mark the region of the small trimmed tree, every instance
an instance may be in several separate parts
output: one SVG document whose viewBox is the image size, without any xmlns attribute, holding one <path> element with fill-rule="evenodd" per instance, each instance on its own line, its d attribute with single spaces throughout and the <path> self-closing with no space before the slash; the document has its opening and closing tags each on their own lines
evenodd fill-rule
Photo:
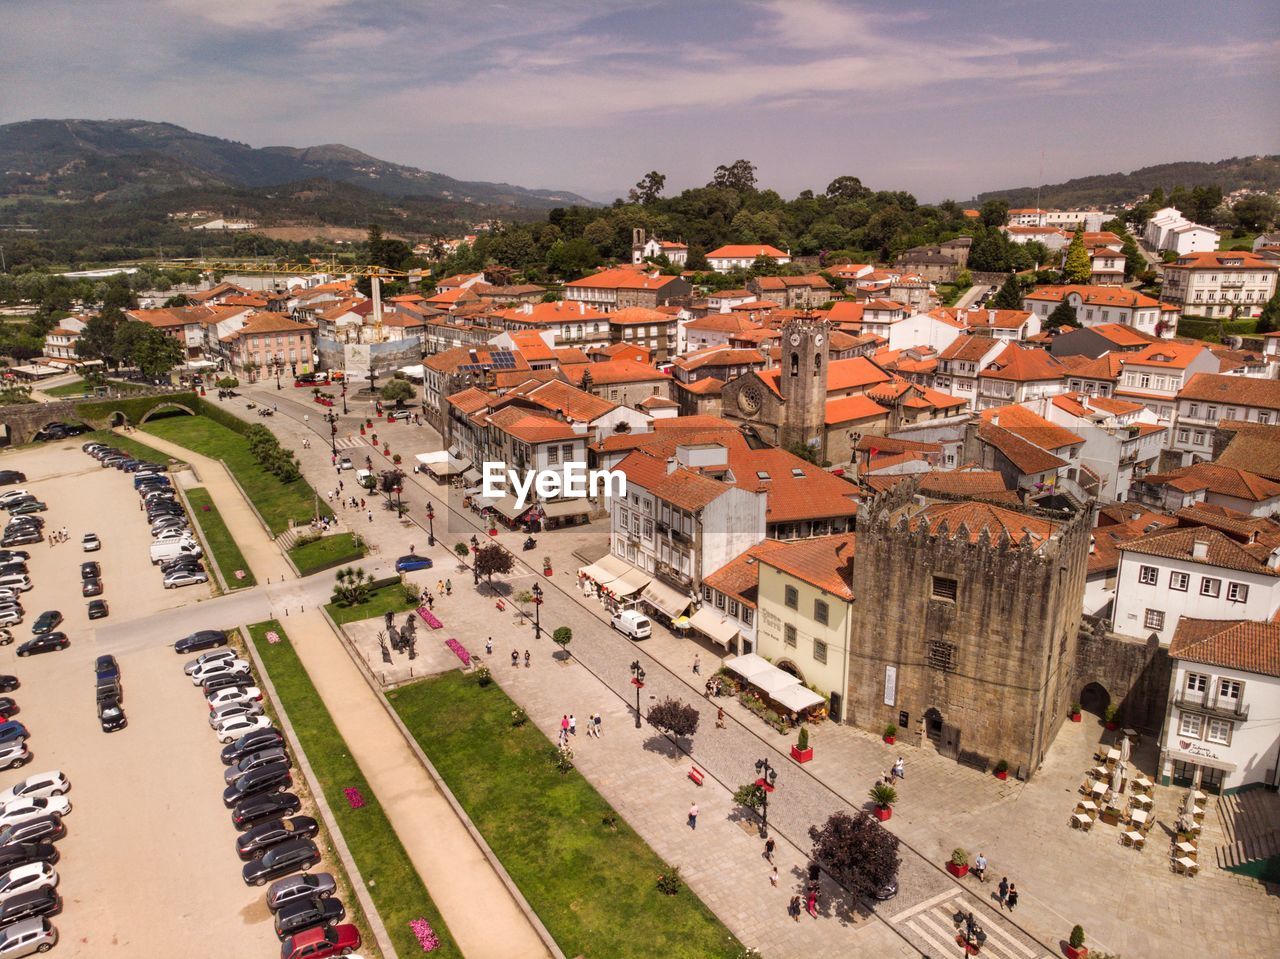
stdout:
<svg viewBox="0 0 1280 959">
<path fill-rule="evenodd" d="M 1092 265 L 1084 245 L 1083 230 L 1076 230 L 1066 252 L 1063 269 L 1065 282 L 1069 284 L 1086 284 L 1090 282 L 1092 275 Z"/>
<path fill-rule="evenodd" d="M 552 634 L 552 638 L 553 642 L 560 646 L 568 658 L 568 647 L 572 640 L 572 630 L 566 626 L 562 626 L 555 629 Z"/>
<path fill-rule="evenodd" d="M 348 606 L 357 605 L 368 600 L 372 586 L 372 577 L 360 567 L 346 567 L 337 572 L 331 598 L 332 602 Z"/>
<path fill-rule="evenodd" d="M 397 409 L 401 409 L 406 401 L 414 398 L 415 392 L 413 385 L 402 379 L 392 379 L 383 386 L 380 391 L 381 398 L 385 401 L 394 402 Z"/>
<path fill-rule="evenodd" d="M 676 739 L 688 739 L 696 733 L 700 718 L 698 708 L 669 697 L 649 709 L 646 719 L 649 724 Z"/>
<path fill-rule="evenodd" d="M 514 559 L 510 552 L 497 543 L 490 543 L 481 547 L 476 555 L 475 564 L 480 575 L 486 577 L 488 584 L 492 590 L 492 578 L 494 574 L 503 575 L 510 573 L 514 567 Z"/>
<path fill-rule="evenodd" d="M 864 811 L 852 816 L 844 812 L 836 812 L 821 827 L 811 826 L 808 834 L 813 843 L 810 857 L 829 872 L 834 879 L 849 890 L 855 903 L 863 897 L 871 897 L 896 880 L 900 863 L 897 838 Z"/>
<path fill-rule="evenodd" d="M 1045 324 L 1046 328 L 1054 329 L 1063 326 L 1079 327 L 1076 311 L 1064 297 L 1059 304 L 1048 316 Z"/>
<path fill-rule="evenodd" d="M 749 783 L 741 786 L 736 790 L 733 797 L 735 804 L 740 805 L 753 811 L 758 811 L 764 803 L 765 795 L 764 788 L 755 783 Z"/>
</svg>

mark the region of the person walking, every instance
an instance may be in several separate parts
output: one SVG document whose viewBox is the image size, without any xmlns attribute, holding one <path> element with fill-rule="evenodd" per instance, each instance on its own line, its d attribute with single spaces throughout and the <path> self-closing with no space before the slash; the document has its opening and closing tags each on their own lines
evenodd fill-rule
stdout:
<svg viewBox="0 0 1280 959">
<path fill-rule="evenodd" d="M 576 737 L 576 718 L 573 714 L 569 714 L 568 725 L 569 734 Z"/>
<path fill-rule="evenodd" d="M 526 669 L 531 668 L 531 661 L 530 652 L 527 648 L 524 653 L 524 664 Z"/>
<path fill-rule="evenodd" d="M 1002 877 L 998 886 L 998 901 L 1001 908 L 1005 906 L 1007 899 L 1009 888 L 1009 884 L 1006 877 Z"/>
<path fill-rule="evenodd" d="M 695 675 L 700 675 L 701 670 L 700 655 L 695 654 L 692 670 Z"/>
<path fill-rule="evenodd" d="M 511 655 L 511 660 L 513 668 L 518 668 L 519 664 L 519 654 L 517 650 L 513 649 Z"/>
<path fill-rule="evenodd" d="M 903 757 L 899 756 L 896 761 L 892 769 L 892 774 L 895 779 L 905 779 L 905 766 Z"/>
<path fill-rule="evenodd" d="M 765 842 L 765 853 L 764 853 L 766 860 L 772 863 L 773 862 L 773 858 L 775 846 L 775 840 L 771 837 Z"/>
<path fill-rule="evenodd" d="M 726 728 L 724 711 L 723 706 L 719 706 L 717 711 L 716 728 L 722 729 Z"/>
<path fill-rule="evenodd" d="M 974 864 L 974 871 L 980 882 L 985 882 L 985 871 L 988 865 L 987 860 L 984 855 L 980 852 L 976 858 Z"/>
<path fill-rule="evenodd" d="M 695 801 L 690 807 L 687 816 L 687 823 L 690 828 L 696 830 L 697 817 L 699 812 L 697 803 Z"/>
<path fill-rule="evenodd" d="M 801 908 L 801 900 L 799 895 L 793 895 L 788 905 L 788 913 L 797 924 L 800 920 Z"/>
<path fill-rule="evenodd" d="M 373 515 L 371 510 L 367 512 L 368 521 L 371 525 L 373 522 Z"/>
<path fill-rule="evenodd" d="M 560 726 L 560 731 L 562 740 L 567 742 L 567 739 L 569 727 L 569 720 L 567 714 L 562 716 L 562 720 Z"/>
<path fill-rule="evenodd" d="M 452 587 L 451 580 L 447 579 L 445 582 L 445 590 L 446 596 L 451 596 Z"/>
<path fill-rule="evenodd" d="M 442 580 L 438 580 L 437 587 L 437 593 L 444 594 L 444 583 Z"/>
<path fill-rule="evenodd" d="M 486 642 L 485 649 L 486 655 L 492 655 L 493 643 L 491 635 Z"/>
<path fill-rule="evenodd" d="M 1011 913 L 1017 905 L 1018 895 L 1015 884 L 1010 883 L 1008 893 L 1006 904 Z"/>
<path fill-rule="evenodd" d="M 778 869 L 775 864 L 772 868 L 770 875 L 770 879 L 771 885 L 775 888 L 777 888 L 778 882 Z"/>
<path fill-rule="evenodd" d="M 593 715 L 592 720 L 594 735 L 598 739 L 602 736 L 602 717 L 598 712 Z"/>
<path fill-rule="evenodd" d="M 816 909 L 818 892 L 817 894 L 816 884 L 812 884 L 809 890 L 806 903 L 806 910 L 814 919 L 818 918 Z"/>
</svg>

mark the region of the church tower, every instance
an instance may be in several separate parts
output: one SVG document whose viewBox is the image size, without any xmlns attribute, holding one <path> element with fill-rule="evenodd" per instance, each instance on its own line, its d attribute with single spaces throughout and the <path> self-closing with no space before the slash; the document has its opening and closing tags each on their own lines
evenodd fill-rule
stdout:
<svg viewBox="0 0 1280 959">
<path fill-rule="evenodd" d="M 640 264 L 644 262 L 644 250 L 646 243 L 646 234 L 644 228 L 633 228 L 632 257 L 633 264 Z"/>
<path fill-rule="evenodd" d="M 783 418 L 779 437 L 781 447 L 786 448 L 797 442 L 815 449 L 821 454 L 824 444 L 825 408 L 827 394 L 829 355 L 829 324 L 812 314 L 802 314 L 782 327 L 779 387 L 784 401 Z"/>
</svg>

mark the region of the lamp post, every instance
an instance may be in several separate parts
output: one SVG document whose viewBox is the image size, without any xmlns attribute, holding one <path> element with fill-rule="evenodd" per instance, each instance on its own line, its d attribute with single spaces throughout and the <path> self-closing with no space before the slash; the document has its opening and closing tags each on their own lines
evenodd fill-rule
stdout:
<svg viewBox="0 0 1280 959">
<path fill-rule="evenodd" d="M 343 415 L 348 415 L 347 396 L 347 381 L 344 375 L 342 382 L 342 388 L 341 392 L 343 405 Z"/>
<path fill-rule="evenodd" d="M 280 378 L 283 367 L 283 361 L 281 356 L 277 353 L 274 363 L 277 389 L 278 391 L 282 389 Z"/>
<path fill-rule="evenodd" d="M 435 514 L 433 504 L 428 503 L 426 510 L 426 515 L 429 525 L 429 546 L 435 546 L 434 528 L 433 523 Z"/>
<path fill-rule="evenodd" d="M 534 625 L 535 633 L 535 640 L 540 639 L 541 632 L 540 623 L 540 607 L 543 601 L 543 592 L 539 584 L 535 583 L 531 591 L 534 597 L 533 601 L 535 608 L 535 621 Z"/>
<path fill-rule="evenodd" d="M 638 659 L 631 664 L 630 669 L 632 676 L 631 682 L 636 688 L 636 707 L 635 722 L 637 730 L 641 728 L 640 694 L 644 686 L 645 672 Z"/>
<path fill-rule="evenodd" d="M 767 835 L 768 821 L 768 795 L 773 791 L 777 776 L 776 770 L 771 767 L 767 758 L 756 760 L 755 766 L 758 776 L 754 784 L 761 788 L 763 797 L 762 806 L 762 824 L 761 835 Z"/>
<path fill-rule="evenodd" d="M 337 425 L 336 427 L 337 416 L 332 411 L 324 415 L 326 420 L 329 423 L 331 435 L 331 453 L 336 459 L 336 445 Z"/>
<path fill-rule="evenodd" d="M 473 562 L 474 584 L 478 589 L 479 581 L 478 560 L 479 542 L 474 533 L 470 540 L 470 543 L 473 555 Z"/>
</svg>

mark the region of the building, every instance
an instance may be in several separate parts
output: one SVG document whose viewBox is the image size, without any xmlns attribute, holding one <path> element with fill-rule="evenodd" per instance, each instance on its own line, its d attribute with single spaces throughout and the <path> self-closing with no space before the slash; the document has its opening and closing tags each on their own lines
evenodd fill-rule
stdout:
<svg viewBox="0 0 1280 959">
<path fill-rule="evenodd" d="M 1197 373 L 1219 373 L 1220 363 L 1208 348 L 1198 343 L 1163 342 L 1124 356 L 1121 375 L 1114 396 L 1145 404 L 1167 423 L 1172 420 L 1177 398 L 1186 383 Z"/>
<path fill-rule="evenodd" d="M 635 408 L 643 401 L 654 396 L 674 400 L 671 378 L 651 365 L 624 360 L 610 360 L 562 368 L 562 375 L 570 382 L 584 391 L 611 402 Z"/>
<path fill-rule="evenodd" d="M 313 367 L 316 342 L 316 327 L 312 324 L 300 323 L 280 314 L 265 312 L 252 315 L 237 330 L 222 337 L 223 348 L 233 371 L 251 380 L 264 373 L 268 366 L 274 364 L 288 364 L 290 371 L 309 372 Z"/>
<path fill-rule="evenodd" d="M 893 267 L 897 270 L 917 274 L 926 280 L 936 282 L 953 282 L 963 266 L 959 257 L 952 253 L 944 252 L 942 248 L 937 246 L 926 246 L 908 249 L 895 260 Z"/>
<path fill-rule="evenodd" d="M 1025 402 L 1065 391 L 1066 369 L 1060 361 L 1045 351 L 1021 346 L 1015 343 L 1010 343 L 978 373 L 977 406 L 979 410 Z"/>
<path fill-rule="evenodd" d="M 981 336 L 960 336 L 939 353 L 932 386 L 966 401 L 970 409 L 978 409 L 978 377 L 1006 348 L 1006 344 L 996 338 Z"/>
<path fill-rule="evenodd" d="M 1110 355 L 1120 355 L 1139 352 L 1154 343 L 1160 342 L 1159 338 L 1139 331 L 1135 328 L 1114 323 L 1107 323 L 1088 327 L 1076 328 L 1053 337 L 1049 345 L 1049 350 L 1054 356 L 1064 360 L 1069 357 L 1077 357 L 1095 359 Z"/>
<path fill-rule="evenodd" d="M 1280 380 L 1243 378 L 1234 375 L 1198 373 L 1190 377 L 1177 396 L 1173 449 L 1184 454 L 1184 464 L 1214 459 L 1214 440 L 1217 424 L 1223 420 L 1271 425 L 1280 424 Z"/>
<path fill-rule="evenodd" d="M 1048 211 L 1037 208 L 1015 208 L 1008 211 L 1008 222 L 1009 226 L 1040 227 L 1047 225 Z"/>
<path fill-rule="evenodd" d="M 742 654 L 754 652 L 756 648 L 758 602 L 758 570 L 754 553 L 769 544 L 758 544 L 703 578 L 701 605 L 690 619 L 691 627 L 732 652 Z"/>
<path fill-rule="evenodd" d="M 1049 227 L 1054 227 L 1070 230 L 1083 229 L 1087 231 L 1100 231 L 1103 223 L 1109 218 L 1102 211 L 1094 210 L 1051 210 L 1045 212 L 1044 224 Z"/>
<path fill-rule="evenodd" d="M 1181 467 L 1168 472 L 1147 474 L 1133 484 L 1131 499 L 1172 512 L 1201 503 L 1229 509 L 1255 517 L 1271 516 L 1280 511 L 1280 484 L 1250 471 L 1217 463 L 1203 462 Z"/>
<path fill-rule="evenodd" d="M 755 277 L 748 281 L 747 288 L 762 300 L 772 302 L 785 309 L 815 309 L 832 300 L 835 294 L 829 283 L 818 274 L 798 276 L 765 276 Z"/>
<path fill-rule="evenodd" d="M 680 276 L 669 276 L 625 266 L 601 271 L 564 284 L 565 301 L 580 303 L 605 311 L 635 307 L 652 309 L 660 306 L 677 305 L 687 302 L 692 294 L 692 285 Z"/>
<path fill-rule="evenodd" d="M 1084 440 L 1070 430 L 1056 424 L 1033 411 L 1030 407 L 1045 408 L 1048 398 L 1026 405 L 1012 405 L 984 410 L 978 418 L 969 424 L 965 453 L 967 461 L 1000 473 L 1008 489 L 1021 491 L 1030 499 L 1062 492 L 1070 493 L 1080 505 L 1096 493 L 1096 479 L 1083 471 L 1081 457 Z"/>
<path fill-rule="evenodd" d="M 1194 788 L 1213 793 L 1232 792 L 1251 785 L 1265 785 L 1274 789 L 1280 782 L 1280 738 L 1274 718 L 1275 704 L 1280 701 L 1280 625 L 1242 620 L 1223 621 L 1189 618 L 1179 619 L 1169 650 L 1172 676 L 1160 744 L 1159 773 L 1163 784 Z"/>
<path fill-rule="evenodd" d="M 1193 223 L 1184 217 L 1176 208 L 1166 207 L 1156 212 L 1147 222 L 1144 232 L 1144 238 L 1147 244 L 1157 251 L 1171 251 L 1181 255 L 1191 253 L 1217 251 L 1221 239 L 1220 234 L 1212 228 Z"/>
<path fill-rule="evenodd" d="M 1069 245 L 1072 234 L 1056 226 L 1018 226 L 1014 225 L 1000 228 L 1003 233 L 1013 242 L 1019 245 L 1024 245 L 1030 242 L 1038 242 L 1045 246 L 1051 253 L 1063 250 Z"/>
<path fill-rule="evenodd" d="M 126 318 L 146 323 L 177 340 L 183 346 L 185 359 L 200 359 L 208 353 L 218 352 L 218 339 L 238 328 L 252 316 L 254 311 L 247 307 L 213 306 L 189 306 L 158 309 L 144 309 L 125 311 Z M 306 362 L 311 363 L 310 353 Z"/>
<path fill-rule="evenodd" d="M 589 347 L 593 345 L 609 345 L 611 337 L 607 310 L 589 305 L 586 301 L 565 301 L 532 304 L 526 303 L 516 308 L 493 311 L 489 317 L 501 328 L 512 330 L 540 330 L 552 333 L 556 344 Z"/>
<path fill-rule="evenodd" d="M 714 272 L 727 273 L 736 270 L 746 270 L 751 268 L 760 257 L 770 260 L 779 265 L 791 263 L 791 255 L 768 244 L 740 244 L 722 246 L 708 253 L 706 257 L 708 264 Z"/>
<path fill-rule="evenodd" d="M 1075 310 L 1077 323 L 1086 328 L 1108 324 L 1121 324 L 1152 336 L 1173 335 L 1172 325 L 1167 330 L 1161 327 L 1162 311 L 1159 301 L 1133 290 L 1105 288 L 1085 285 L 1039 286 L 1024 297 L 1023 306 L 1044 321 L 1064 300 Z"/>
<path fill-rule="evenodd" d="M 1090 284 L 1104 286 L 1120 286 L 1124 283 L 1126 258 L 1122 252 L 1105 246 L 1100 246 L 1089 249 L 1088 254 L 1091 265 L 1091 273 Z"/>
<path fill-rule="evenodd" d="M 649 259 L 657 259 L 664 256 L 674 266 L 685 266 L 688 258 L 688 245 L 683 243 L 661 240 L 655 237 L 646 238 L 645 230 L 636 227 L 633 231 L 632 254 L 632 263 L 638 265 Z"/>
<path fill-rule="evenodd" d="M 48 331 L 45 336 L 43 355 L 50 359 L 78 361 L 79 357 L 76 350 L 76 345 L 86 325 L 86 321 L 77 317 L 68 317 L 59 321 L 58 326 Z"/>
<path fill-rule="evenodd" d="M 677 354 L 678 328 L 678 319 L 675 314 L 644 307 L 633 306 L 622 308 L 608 314 L 607 318 L 611 344 L 622 344 L 642 347 L 647 350 L 652 362 L 664 363 Z"/>
<path fill-rule="evenodd" d="M 1157 417 L 1142 404 L 1069 391 L 1042 402 L 1045 418 L 1079 436 L 1083 442 L 1079 458 L 1080 468 L 1088 472 L 1097 483 L 1096 497 L 1105 502 L 1128 500 L 1132 483 L 1156 468 L 1169 430 L 1157 422 Z"/>
<path fill-rule="evenodd" d="M 1276 291 L 1280 261 L 1269 260 L 1252 253 L 1239 251 L 1220 251 L 1216 252 L 1190 252 L 1179 256 L 1177 260 L 1164 266 L 1164 280 L 1161 290 L 1161 300 L 1177 307 L 1184 316 L 1247 318 L 1259 315 L 1262 308 Z"/>
</svg>

